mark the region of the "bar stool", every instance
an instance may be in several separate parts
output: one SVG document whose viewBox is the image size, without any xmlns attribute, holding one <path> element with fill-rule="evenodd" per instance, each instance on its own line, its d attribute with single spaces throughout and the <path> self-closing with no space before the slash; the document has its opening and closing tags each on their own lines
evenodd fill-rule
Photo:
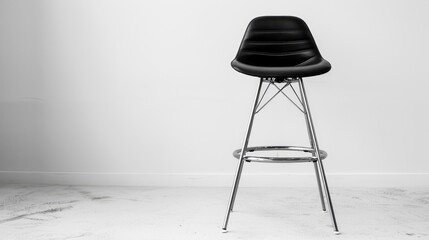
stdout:
<svg viewBox="0 0 429 240">
<path fill-rule="evenodd" d="M 290 16 L 264 16 L 253 19 L 248 26 L 235 59 L 231 63 L 232 67 L 237 71 L 244 74 L 260 78 L 258 87 L 244 141 L 242 148 L 233 152 L 233 156 L 239 160 L 222 230 L 227 233 L 227 226 L 234 204 L 244 163 L 249 162 L 288 163 L 295 162 L 313 162 L 323 211 L 326 212 L 325 197 L 335 235 L 339 233 L 322 160 L 327 157 L 327 153 L 319 148 L 304 86 L 302 78 L 327 73 L 331 68 L 330 63 L 322 58 L 310 31 L 305 22 L 301 18 Z M 282 146 L 266 146 L 248 147 L 249 140 L 255 115 L 280 93 L 296 106 L 305 116 L 310 143 L 310 147 Z M 269 151 L 297 151 L 307 153 L 307 157 L 281 157 L 263 156 L 262 152 Z M 269 87 L 274 87 L 278 90 L 272 97 L 261 104 Z M 289 96 L 283 91 L 287 87 L 291 88 L 294 96 Z M 299 96 L 297 91 L 293 85 L 299 85 Z M 261 96 L 261 90 L 264 83 L 266 87 Z"/>
</svg>

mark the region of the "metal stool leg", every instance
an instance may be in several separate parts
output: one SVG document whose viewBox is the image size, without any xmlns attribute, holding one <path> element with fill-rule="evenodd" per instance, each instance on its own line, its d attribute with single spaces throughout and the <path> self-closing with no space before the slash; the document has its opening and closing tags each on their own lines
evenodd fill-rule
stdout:
<svg viewBox="0 0 429 240">
<path fill-rule="evenodd" d="M 301 96 L 306 115 L 307 120 L 309 127 L 312 141 L 313 140 L 315 152 L 317 159 L 317 163 L 320 173 L 321 177 L 324 187 L 326 198 L 328 204 L 328 208 L 330 212 L 333 227 L 336 234 L 339 234 L 339 232 L 332 203 L 330 195 L 327 181 L 323 166 L 323 164 L 320 158 L 320 153 L 318 144 L 313 123 L 310 111 L 308 104 L 308 100 L 306 94 L 302 78 L 299 78 L 299 84 Z"/>
<path fill-rule="evenodd" d="M 233 208 L 241 175 L 244 163 L 245 162 L 243 158 L 247 148 L 252 128 L 253 122 L 257 107 L 262 84 L 263 83 L 263 79 L 261 77 L 259 84 L 251 114 L 245 138 L 241 152 L 236 172 L 236 177 L 235 175 L 233 186 L 230 197 L 230 201 L 229 201 L 225 218 L 224 223 L 222 228 L 223 232 L 227 232 L 227 225 L 229 220 L 230 214 Z"/>
<path fill-rule="evenodd" d="M 326 208 L 324 198 L 323 191 L 321 183 L 319 171 L 318 167 L 317 162 L 313 162 L 314 164 L 315 172 L 317 180 L 318 188 L 321 201 L 322 209 L 323 212 L 326 212 Z"/>
<path fill-rule="evenodd" d="M 318 188 L 323 212 L 326 212 L 326 208 L 324 198 L 323 191 L 320 178 L 319 169 L 316 161 L 315 160 L 314 165 L 315 173 L 317 181 Z M 304 108 L 304 112 L 306 123 L 307 128 L 310 144 L 312 149 L 314 149 L 314 143 L 310 128 L 310 126 L 305 109 Z M 315 156 L 315 153 L 312 153 L 313 157 Z M 302 99 L 302 96 L 301 97 Z"/>
</svg>

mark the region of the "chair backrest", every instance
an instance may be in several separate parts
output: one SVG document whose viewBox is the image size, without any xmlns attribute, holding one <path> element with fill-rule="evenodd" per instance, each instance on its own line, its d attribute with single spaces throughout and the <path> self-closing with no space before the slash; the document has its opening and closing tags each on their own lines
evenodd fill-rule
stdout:
<svg viewBox="0 0 429 240">
<path fill-rule="evenodd" d="M 256 66 L 273 67 L 283 67 L 298 66 L 301 64 L 319 60 L 321 56 L 316 44 L 308 27 L 302 19 L 292 16 L 265 16 L 255 18 L 249 23 L 236 57 L 236 60 L 242 63 Z"/>
</svg>

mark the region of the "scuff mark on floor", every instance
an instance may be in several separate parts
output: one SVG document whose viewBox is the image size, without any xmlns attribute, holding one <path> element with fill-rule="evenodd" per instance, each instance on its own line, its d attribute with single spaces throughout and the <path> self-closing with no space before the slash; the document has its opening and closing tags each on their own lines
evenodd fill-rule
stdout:
<svg viewBox="0 0 429 240">
<path fill-rule="evenodd" d="M 69 209 L 74 208 L 71 206 L 66 206 L 68 207 L 53 208 L 42 211 L 38 211 L 38 212 L 24 214 L 9 218 L 1 220 L 0 219 L 0 224 L 7 223 L 5 222 L 15 221 L 24 218 L 28 218 L 28 217 L 40 214 L 46 214 L 60 212 Z"/>
</svg>

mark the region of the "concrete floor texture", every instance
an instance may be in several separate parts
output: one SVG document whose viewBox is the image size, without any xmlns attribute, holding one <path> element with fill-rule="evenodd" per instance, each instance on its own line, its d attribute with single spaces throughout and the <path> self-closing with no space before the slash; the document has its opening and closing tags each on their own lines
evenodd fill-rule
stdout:
<svg viewBox="0 0 429 240">
<path fill-rule="evenodd" d="M 66 239 L 126 239 L 153 240 L 226 239 L 345 239 L 429 239 L 429 189 L 375 188 L 331 188 L 332 196 L 341 234 L 334 236 L 328 213 L 322 213 L 317 188 L 239 188 L 235 211 L 231 215 L 228 233 L 220 233 L 230 189 L 210 187 L 202 188 L 126 187 L 42 186 L 2 185 L 0 188 L 0 239 L 10 240 L 27 239 L 35 240 Z"/>
</svg>

